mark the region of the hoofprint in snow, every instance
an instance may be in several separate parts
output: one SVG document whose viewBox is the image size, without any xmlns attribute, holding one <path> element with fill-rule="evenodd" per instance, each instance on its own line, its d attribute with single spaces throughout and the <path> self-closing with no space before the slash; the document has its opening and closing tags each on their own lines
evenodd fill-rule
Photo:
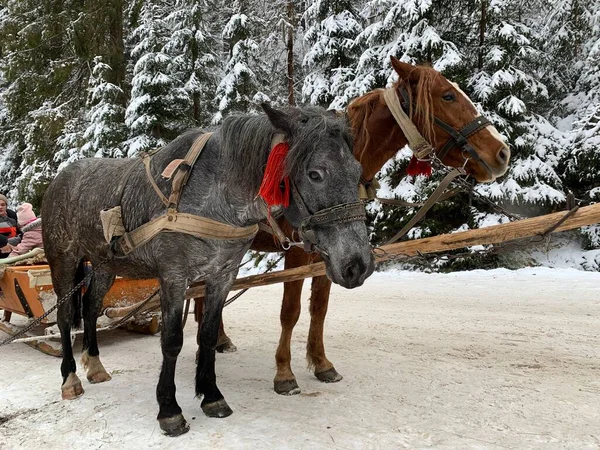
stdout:
<svg viewBox="0 0 600 450">
<path fill-rule="evenodd" d="M 275 350 L 279 334 L 280 285 L 252 289 L 224 312 L 227 330 L 238 348 L 237 353 L 217 355 L 219 385 L 235 414 L 222 420 L 205 418 L 194 395 L 195 322 L 190 318 L 185 330 L 185 342 L 178 363 L 176 380 L 178 400 L 191 427 L 190 432 L 177 438 L 163 437 L 157 424 L 155 392 L 161 360 L 158 336 L 140 335 L 117 330 L 99 336 L 102 362 L 113 377 L 111 382 L 89 385 L 79 367 L 86 394 L 74 401 L 60 400 L 60 361 L 20 344 L 0 349 L 0 449 L 31 449 L 248 448 L 439 448 L 510 448 L 579 449 L 600 447 L 600 295 L 600 273 L 540 268 L 514 271 L 502 270 L 466 272 L 446 275 L 393 271 L 375 274 L 361 288 L 350 291 L 334 286 L 325 329 L 326 354 L 345 379 L 335 384 L 322 384 L 305 368 L 304 351 L 309 320 L 307 301 L 292 341 L 293 365 L 302 393 L 293 397 L 278 396 L 272 389 Z"/>
</svg>

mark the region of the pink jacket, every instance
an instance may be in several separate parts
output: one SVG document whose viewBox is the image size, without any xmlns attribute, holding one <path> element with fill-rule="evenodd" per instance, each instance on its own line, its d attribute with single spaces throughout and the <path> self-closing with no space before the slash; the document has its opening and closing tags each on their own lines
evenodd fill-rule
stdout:
<svg viewBox="0 0 600 450">
<path fill-rule="evenodd" d="M 21 255 L 33 249 L 38 247 L 43 248 L 42 231 L 41 225 L 31 230 L 24 233 L 21 242 L 15 247 L 13 249 L 9 256 L 10 257 Z"/>
</svg>

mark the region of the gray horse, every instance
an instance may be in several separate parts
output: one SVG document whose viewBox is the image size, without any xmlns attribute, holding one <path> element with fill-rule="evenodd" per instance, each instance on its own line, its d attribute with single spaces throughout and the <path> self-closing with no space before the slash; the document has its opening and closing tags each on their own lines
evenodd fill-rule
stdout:
<svg viewBox="0 0 600 450">
<path fill-rule="evenodd" d="M 162 318 L 161 342 L 163 361 L 157 388 L 160 427 L 166 435 L 179 435 L 190 429 L 175 398 L 174 367 L 183 342 L 182 317 L 185 290 L 190 283 L 204 279 L 206 286 L 205 308 L 196 378 L 196 393 L 202 400 L 201 407 L 208 417 L 226 417 L 232 412 L 216 384 L 215 349 L 224 300 L 237 274 L 238 266 L 254 237 L 226 240 L 206 239 L 179 232 L 162 232 L 144 245 L 125 255 L 114 253 L 104 237 L 98 212 L 121 205 L 125 230 L 131 230 L 165 213 L 165 207 L 152 187 L 140 159 L 85 159 L 72 164 L 61 172 L 47 189 L 43 202 L 45 252 L 51 269 L 53 285 L 59 299 L 70 294 L 77 282 L 83 278 L 84 261 L 89 261 L 96 270 L 83 297 L 77 292 L 59 306 L 58 320 L 63 348 L 62 375 L 62 398 L 73 399 L 84 393 L 77 374 L 70 338 L 71 326 L 77 326 L 84 317 L 83 362 L 90 383 L 105 382 L 111 378 L 100 362 L 96 336 L 96 323 L 104 297 L 117 275 L 135 278 L 159 278 Z M 321 109 L 309 108 L 280 111 L 263 104 L 266 115 L 244 115 L 227 118 L 210 138 L 191 172 L 179 204 L 179 211 L 205 217 L 236 227 L 245 227 L 265 220 L 267 215 L 263 202 L 257 195 L 274 135 L 283 133 L 290 147 L 283 166 L 297 192 L 282 213 L 293 226 L 300 227 L 308 214 L 358 202 L 357 187 L 362 168 L 352 155 L 351 140 L 345 121 Z M 349 219 L 335 224 L 314 225 L 312 229 L 313 242 L 326 261 L 328 275 L 334 282 L 349 288 L 359 286 L 373 272 L 374 264 L 364 220 Z M 183 134 L 153 156 L 150 175 L 164 195 L 169 196 L 171 182 L 159 176 L 173 159 L 183 158 L 201 132 L 197 130 Z"/>
</svg>

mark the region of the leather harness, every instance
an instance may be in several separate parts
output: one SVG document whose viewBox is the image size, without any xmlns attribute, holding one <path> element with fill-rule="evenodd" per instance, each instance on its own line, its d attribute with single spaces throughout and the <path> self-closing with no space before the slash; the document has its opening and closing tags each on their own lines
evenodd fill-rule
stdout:
<svg viewBox="0 0 600 450">
<path fill-rule="evenodd" d="M 161 174 L 164 179 L 172 180 L 172 188 L 168 199 L 162 192 L 157 185 L 151 172 L 151 153 L 142 156 L 148 180 L 161 201 L 168 208 L 166 213 L 130 231 L 125 231 L 122 220 L 122 213 L 120 205 L 110 209 L 101 211 L 100 215 L 106 240 L 111 244 L 111 249 L 115 254 L 124 255 L 143 245 L 161 232 L 179 232 L 193 235 L 201 238 L 227 240 L 236 239 L 247 239 L 255 236 L 259 228 L 259 224 L 243 227 L 236 227 L 207 218 L 177 211 L 181 195 L 194 165 L 201 152 L 212 133 L 207 133 L 196 138 L 185 158 L 172 160 Z M 272 229 L 272 234 L 278 237 L 283 248 L 287 250 L 292 245 L 303 245 L 306 251 L 313 251 L 318 248 L 315 228 L 356 221 L 367 220 L 363 202 L 357 202 L 341 204 L 312 213 L 297 189 L 294 182 L 290 180 L 291 192 L 302 219 L 298 233 L 303 242 L 292 242 L 281 230 L 272 216 L 268 214 L 268 221 Z M 122 178 L 119 189 L 121 198 L 128 178 L 132 170 L 131 165 Z M 273 142 L 278 143 L 283 139 L 282 135 L 276 135 Z M 267 226 L 261 223 L 260 228 L 264 230 Z"/>
<path fill-rule="evenodd" d="M 410 99 L 407 91 L 403 86 L 398 89 L 393 87 L 384 90 L 383 96 L 387 106 L 404 134 L 415 157 L 420 160 L 427 160 L 434 151 L 433 146 L 422 136 L 409 116 L 410 106 Z M 472 159 L 479 163 L 491 174 L 494 174 L 488 164 L 481 158 L 477 152 L 468 142 L 468 138 L 483 129 L 491 125 L 488 119 L 483 116 L 478 116 L 458 131 L 434 115 L 434 123 L 449 134 L 450 138 L 439 151 L 438 157 L 441 161 L 454 146 L 458 147 L 469 155 L 465 160 Z M 402 237 L 421 219 L 436 202 L 446 199 L 456 194 L 460 189 L 456 188 L 449 191 L 445 191 L 453 179 L 458 176 L 467 174 L 464 168 L 455 168 L 444 178 L 438 187 L 424 204 L 412 204 L 400 201 L 395 201 L 403 206 L 412 207 L 421 206 L 421 208 L 402 229 L 385 243 L 389 244 L 397 241 Z M 376 199 L 384 203 L 393 203 L 395 200 L 381 199 L 376 196 L 376 191 L 379 185 L 376 179 L 366 180 L 361 177 L 361 185 L 359 189 L 362 199 L 370 200 Z M 398 90 L 401 98 L 398 97 Z"/>
<path fill-rule="evenodd" d="M 207 133 L 197 137 L 184 159 L 176 159 L 170 162 L 162 173 L 163 178 L 173 181 L 171 191 L 168 199 L 159 189 L 151 173 L 150 167 L 152 155 L 146 154 L 142 157 L 146 170 L 147 178 L 155 191 L 167 209 L 166 213 L 130 231 L 126 231 L 123 225 L 120 205 L 110 209 L 101 211 L 101 219 L 106 240 L 110 243 L 112 251 L 119 256 L 126 255 L 146 243 L 161 232 L 178 232 L 192 235 L 201 238 L 224 240 L 245 239 L 253 238 L 258 231 L 258 224 L 245 227 L 236 227 L 204 217 L 186 213 L 182 213 L 177 210 L 183 189 L 187 182 L 192 169 L 201 152 L 213 133 Z M 123 189 L 131 172 L 129 169 L 125 174 L 124 180 L 121 184 Z M 115 241 L 112 237 L 119 237 Z"/>
</svg>

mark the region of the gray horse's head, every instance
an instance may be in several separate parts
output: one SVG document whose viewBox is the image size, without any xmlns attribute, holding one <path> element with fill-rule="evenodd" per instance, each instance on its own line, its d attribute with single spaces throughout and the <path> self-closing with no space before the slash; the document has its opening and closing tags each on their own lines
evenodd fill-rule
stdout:
<svg viewBox="0 0 600 450">
<path fill-rule="evenodd" d="M 296 229 L 306 224 L 307 216 L 340 205 L 348 205 L 359 202 L 357 187 L 362 170 L 360 164 L 352 154 L 352 138 L 345 119 L 318 108 L 291 109 L 284 112 L 263 104 L 263 108 L 273 126 L 278 130 L 285 134 L 290 147 L 285 163 L 285 170 L 290 179 L 291 184 L 297 189 L 298 196 L 291 195 L 289 207 L 284 209 L 284 216 Z M 334 282 L 348 288 L 359 287 L 374 270 L 374 261 L 368 239 L 367 229 L 364 220 L 342 220 L 322 224 L 316 223 L 311 224 L 311 239 L 325 261 L 328 277 Z"/>
</svg>

